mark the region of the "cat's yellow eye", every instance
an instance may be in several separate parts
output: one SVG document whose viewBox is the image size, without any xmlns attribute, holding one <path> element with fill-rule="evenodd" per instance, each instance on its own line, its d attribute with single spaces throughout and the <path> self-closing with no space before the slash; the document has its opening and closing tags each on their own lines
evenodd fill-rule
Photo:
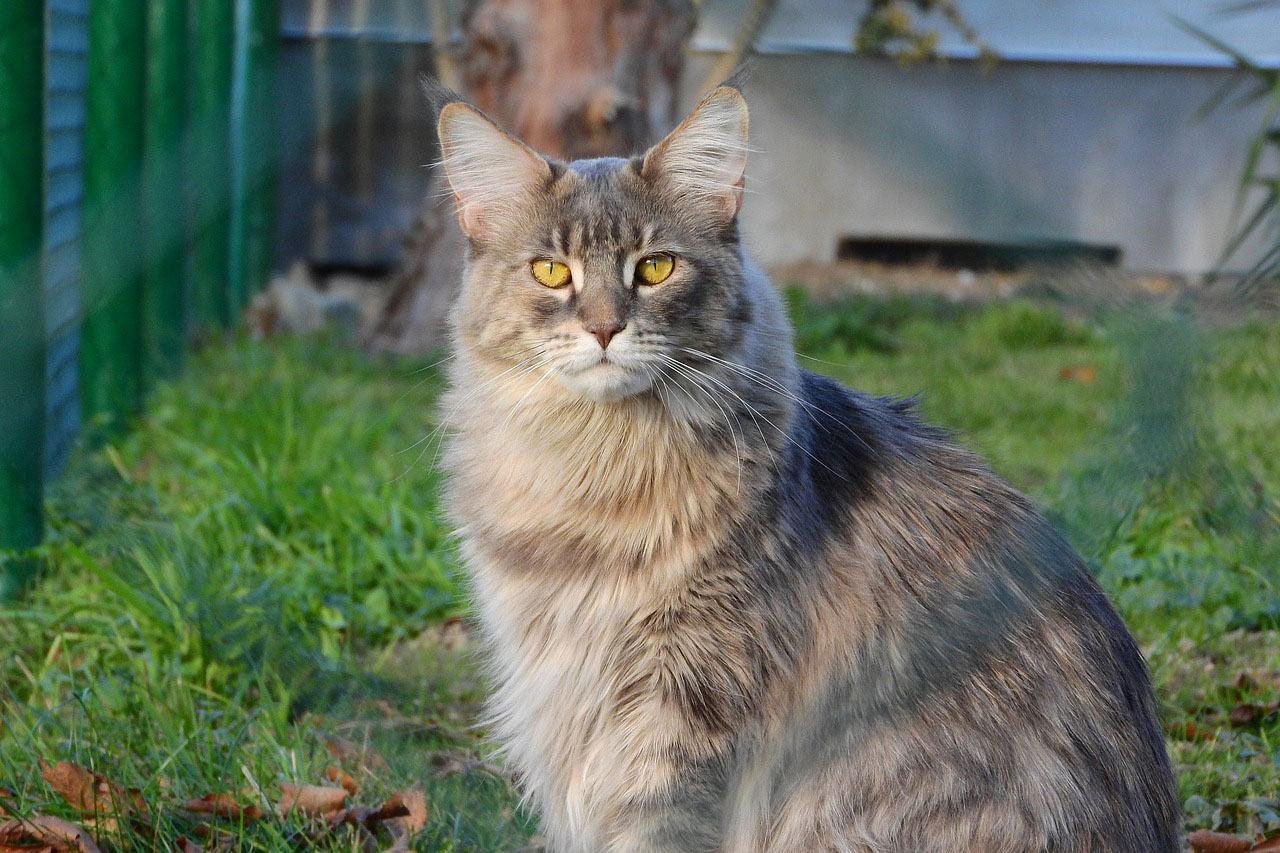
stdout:
<svg viewBox="0 0 1280 853">
<path fill-rule="evenodd" d="M 658 284 L 667 279 L 672 273 L 674 266 L 674 259 L 672 255 L 664 253 L 657 253 L 642 258 L 639 262 L 636 269 L 636 275 L 640 282 L 651 285 Z"/>
<path fill-rule="evenodd" d="M 559 288 L 568 284 L 571 278 L 571 274 L 568 266 L 560 262 L 548 259 L 536 259 L 531 264 L 531 270 L 534 277 L 540 284 L 550 288 Z"/>
</svg>

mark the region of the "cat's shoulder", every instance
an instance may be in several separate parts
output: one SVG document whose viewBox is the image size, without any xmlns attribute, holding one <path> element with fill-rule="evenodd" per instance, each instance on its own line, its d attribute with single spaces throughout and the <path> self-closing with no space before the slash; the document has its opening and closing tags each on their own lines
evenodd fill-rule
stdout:
<svg viewBox="0 0 1280 853">
<path fill-rule="evenodd" d="M 951 431 L 923 421 L 916 410 L 916 397 L 893 397 L 873 395 L 850 388 L 829 377 L 800 368 L 800 385 L 805 403 L 802 407 L 815 432 L 835 440 L 853 441 L 869 451 L 899 449 L 923 443 L 933 445 L 952 445 Z"/>
</svg>

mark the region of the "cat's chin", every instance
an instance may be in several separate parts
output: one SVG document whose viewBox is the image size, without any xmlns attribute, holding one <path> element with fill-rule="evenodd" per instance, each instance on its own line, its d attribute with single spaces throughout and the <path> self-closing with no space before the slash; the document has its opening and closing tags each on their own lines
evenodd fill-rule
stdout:
<svg viewBox="0 0 1280 853">
<path fill-rule="evenodd" d="M 653 384 L 653 379 L 647 374 L 627 369 L 610 362 L 602 362 L 584 370 L 573 372 L 559 372 L 558 377 L 561 384 L 572 393 L 590 399 L 605 402 L 620 400 L 649 390 Z"/>
</svg>

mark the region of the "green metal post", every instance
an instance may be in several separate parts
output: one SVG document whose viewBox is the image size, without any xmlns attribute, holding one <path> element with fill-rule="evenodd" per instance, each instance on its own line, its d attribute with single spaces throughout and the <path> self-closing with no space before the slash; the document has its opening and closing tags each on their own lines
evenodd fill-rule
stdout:
<svg viewBox="0 0 1280 853">
<path fill-rule="evenodd" d="M 275 127 L 274 118 L 280 11 L 279 0 L 236 0 L 236 27 L 231 106 L 232 183 L 230 296 L 232 311 L 238 314 L 253 294 L 263 287 L 270 272 L 274 217 L 275 170 Z"/>
<path fill-rule="evenodd" d="M 229 297 L 229 256 L 228 189 L 231 182 L 229 120 L 233 38 L 234 0 L 191 0 L 190 63 L 192 77 L 189 90 L 192 133 L 191 166 L 194 221 L 192 303 L 193 321 L 199 334 L 226 327 L 232 319 L 231 301 Z"/>
<path fill-rule="evenodd" d="M 251 19 L 252 39 L 250 121 L 248 137 L 250 154 L 255 158 L 251 172 L 255 179 L 248 217 L 249 237 L 246 249 L 246 262 L 251 293 L 266 287 L 271 275 L 274 255 L 278 158 L 278 127 L 276 122 L 281 15 L 281 0 L 254 0 Z"/>
<path fill-rule="evenodd" d="M 144 6 L 135 0 L 95 0 L 90 5 L 84 176 L 85 317 L 81 334 L 81 398 L 86 423 L 95 418 L 114 428 L 123 416 L 136 411 L 141 399 L 141 328 L 142 222 L 140 171 L 143 144 L 144 40 Z"/>
<path fill-rule="evenodd" d="M 145 153 L 143 180 L 143 196 L 145 223 L 146 266 L 143 290 L 143 366 L 147 384 L 175 372 L 180 363 L 185 337 L 185 242 L 183 190 L 183 140 L 186 123 L 186 46 L 188 23 L 188 0 L 147 0 L 147 58 L 144 113 Z"/>
<path fill-rule="evenodd" d="M 42 468 L 45 409 L 45 359 L 40 250 L 43 199 L 42 184 L 43 169 L 44 3 L 40 0 L 7 0 L 0 4 L 0 104 L 4 104 L 0 128 L 0 329 L 0 483 L 0 549 L 25 549 L 38 543 L 42 533 Z M 8 597 L 31 571 L 27 560 L 0 562 L 0 597 Z"/>
</svg>

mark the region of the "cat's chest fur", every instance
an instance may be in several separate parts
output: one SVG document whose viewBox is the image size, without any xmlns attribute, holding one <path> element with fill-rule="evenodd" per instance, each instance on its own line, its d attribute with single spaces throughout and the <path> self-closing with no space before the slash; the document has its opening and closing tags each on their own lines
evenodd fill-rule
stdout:
<svg viewBox="0 0 1280 853">
<path fill-rule="evenodd" d="M 450 447 L 453 500 L 478 611 L 489 644 L 496 685 L 490 705 L 494 734 L 542 811 L 557 816 L 549 824 L 568 828 L 578 844 L 587 841 L 626 795 L 663 792 L 677 774 L 674 763 L 712 754 L 724 743 L 724 732 L 692 731 L 688 710 L 673 699 L 688 682 L 714 666 L 735 632 L 730 611 L 708 620 L 707 596 L 733 595 L 713 576 L 717 555 L 751 497 L 749 484 L 740 481 L 736 460 L 708 456 L 695 435 L 666 431 L 641 416 L 618 423 L 587 423 L 582 442 L 594 440 L 593 451 L 570 460 L 552 443 L 530 448 L 509 432 L 501 438 L 474 431 Z M 715 689 L 735 693 L 734 685 L 718 685 Z"/>
<path fill-rule="evenodd" d="M 560 815 L 554 823 L 569 828 L 579 842 L 592 837 L 592 827 L 622 792 L 653 792 L 670 782 L 669 749 L 685 736 L 679 712 L 663 700 L 658 687 L 671 663 L 662 648 L 664 640 L 683 646 L 677 631 L 660 638 L 648 634 L 644 625 L 661 605 L 653 596 L 638 595 L 627 581 L 601 583 L 578 577 L 552 586 L 512 578 L 505 568 L 478 558 L 472 562 L 479 611 L 491 643 L 496 686 L 489 705 L 496 734 L 542 810 Z"/>
</svg>

